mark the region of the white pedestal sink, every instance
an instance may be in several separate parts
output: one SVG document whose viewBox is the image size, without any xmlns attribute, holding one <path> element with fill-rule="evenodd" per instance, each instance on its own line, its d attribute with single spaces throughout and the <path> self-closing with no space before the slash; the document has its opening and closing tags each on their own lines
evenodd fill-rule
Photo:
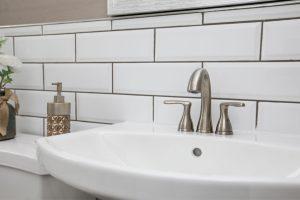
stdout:
<svg viewBox="0 0 300 200">
<path fill-rule="evenodd" d="M 38 139 L 38 157 L 50 174 L 68 184 L 97 196 L 101 199 L 160 200 L 233 200 L 300 200 L 300 148 L 268 144 L 257 141 L 254 133 L 238 134 L 232 137 L 209 136 L 190 134 L 181 134 L 171 130 L 167 127 L 161 127 L 155 128 L 151 125 L 140 125 L 124 124 L 58 136 Z"/>
</svg>

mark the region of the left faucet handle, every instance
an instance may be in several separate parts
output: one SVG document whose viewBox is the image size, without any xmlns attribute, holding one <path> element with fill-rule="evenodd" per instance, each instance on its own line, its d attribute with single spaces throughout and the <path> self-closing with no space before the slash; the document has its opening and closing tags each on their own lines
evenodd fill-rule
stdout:
<svg viewBox="0 0 300 200">
<path fill-rule="evenodd" d="M 190 101 L 172 100 L 166 100 L 165 99 L 164 104 L 178 104 L 183 105 L 184 108 L 182 116 L 178 126 L 178 131 L 183 132 L 193 132 L 194 130 L 193 123 L 191 117 L 191 109 L 192 103 Z"/>
</svg>

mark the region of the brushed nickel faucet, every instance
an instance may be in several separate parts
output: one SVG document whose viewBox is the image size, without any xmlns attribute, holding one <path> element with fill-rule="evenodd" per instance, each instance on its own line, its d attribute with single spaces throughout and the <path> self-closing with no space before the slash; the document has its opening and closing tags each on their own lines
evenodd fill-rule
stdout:
<svg viewBox="0 0 300 200">
<path fill-rule="evenodd" d="M 240 107 L 245 107 L 245 103 L 241 102 L 224 102 L 220 104 L 220 116 L 216 129 L 215 133 L 217 134 L 224 135 L 232 135 L 233 133 L 232 125 L 231 124 L 228 113 L 228 108 L 229 106 Z"/>
<path fill-rule="evenodd" d="M 210 78 L 208 73 L 206 69 L 196 69 L 191 76 L 189 81 L 187 90 L 191 93 L 201 93 L 201 107 L 200 116 L 197 127 L 196 131 L 202 133 L 213 133 L 212 121 L 211 110 L 211 89 Z"/>
<path fill-rule="evenodd" d="M 191 117 L 191 102 L 187 101 L 175 100 L 166 100 L 165 99 L 164 104 L 180 104 L 184 107 L 182 116 L 178 126 L 178 131 L 181 132 L 192 132 L 194 131 L 193 124 Z"/>
</svg>

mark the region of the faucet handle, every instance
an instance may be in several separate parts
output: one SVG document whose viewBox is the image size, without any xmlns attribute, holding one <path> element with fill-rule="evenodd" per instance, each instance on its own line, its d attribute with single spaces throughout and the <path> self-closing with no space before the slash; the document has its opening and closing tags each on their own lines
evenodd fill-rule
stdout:
<svg viewBox="0 0 300 200">
<path fill-rule="evenodd" d="M 179 104 L 183 105 L 184 108 L 182 117 L 179 123 L 178 130 L 178 131 L 183 132 L 193 132 L 194 130 L 190 112 L 191 112 L 191 107 L 192 103 L 188 101 L 174 100 L 166 100 L 165 99 L 164 104 Z"/>
<path fill-rule="evenodd" d="M 244 107 L 245 105 L 245 103 L 241 102 L 225 102 L 220 104 L 220 116 L 216 129 L 215 133 L 217 134 L 224 135 L 232 135 L 233 133 L 232 126 L 229 117 L 228 112 L 228 108 L 229 106 L 240 107 Z"/>
</svg>

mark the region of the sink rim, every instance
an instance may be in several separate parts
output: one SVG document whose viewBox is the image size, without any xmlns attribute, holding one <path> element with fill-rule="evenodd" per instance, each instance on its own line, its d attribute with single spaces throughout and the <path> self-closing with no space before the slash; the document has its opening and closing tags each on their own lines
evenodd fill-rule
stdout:
<svg viewBox="0 0 300 200">
<path fill-rule="evenodd" d="M 61 137 L 63 136 L 55 136 L 47 138 L 42 138 L 37 141 L 38 148 L 38 152 L 42 151 L 43 152 L 67 161 L 76 163 L 79 165 L 84 165 L 101 170 L 107 171 L 107 173 L 124 173 L 133 176 L 141 176 L 151 178 L 180 180 L 180 181 L 203 182 L 203 181 L 210 182 L 222 182 L 244 184 L 249 184 L 253 183 L 258 184 L 279 185 L 277 184 L 291 185 L 296 186 L 294 185 L 300 186 L 300 179 L 297 179 L 285 177 L 257 177 L 243 176 L 239 177 L 235 176 L 207 175 L 196 175 L 186 174 L 178 172 L 168 172 L 156 170 L 137 168 L 130 166 L 121 166 L 114 164 L 106 162 L 102 162 L 99 160 L 93 160 L 64 151 L 59 149 L 52 144 L 51 145 L 51 140 L 55 140 L 56 137 Z M 261 142 L 237 139 L 235 138 L 222 137 L 209 135 L 198 135 L 194 134 L 190 135 L 176 134 L 172 135 L 168 133 L 160 133 L 155 136 L 178 137 L 196 137 L 194 138 L 204 137 L 210 140 L 217 140 L 226 142 L 230 141 L 231 142 L 243 143 L 268 147 L 282 148 L 288 150 L 295 150 L 300 152 L 300 148 L 294 147 L 284 147 L 279 145 L 273 144 L 266 144 Z M 145 133 L 138 133 L 126 131 L 109 131 L 106 130 L 102 131 L 86 133 L 80 133 L 80 132 L 64 135 L 63 137 L 77 137 L 74 135 L 81 134 L 89 134 L 93 135 L 97 134 L 103 136 L 107 134 L 132 135 L 139 135 L 137 136 L 146 135 L 150 135 Z"/>
</svg>

